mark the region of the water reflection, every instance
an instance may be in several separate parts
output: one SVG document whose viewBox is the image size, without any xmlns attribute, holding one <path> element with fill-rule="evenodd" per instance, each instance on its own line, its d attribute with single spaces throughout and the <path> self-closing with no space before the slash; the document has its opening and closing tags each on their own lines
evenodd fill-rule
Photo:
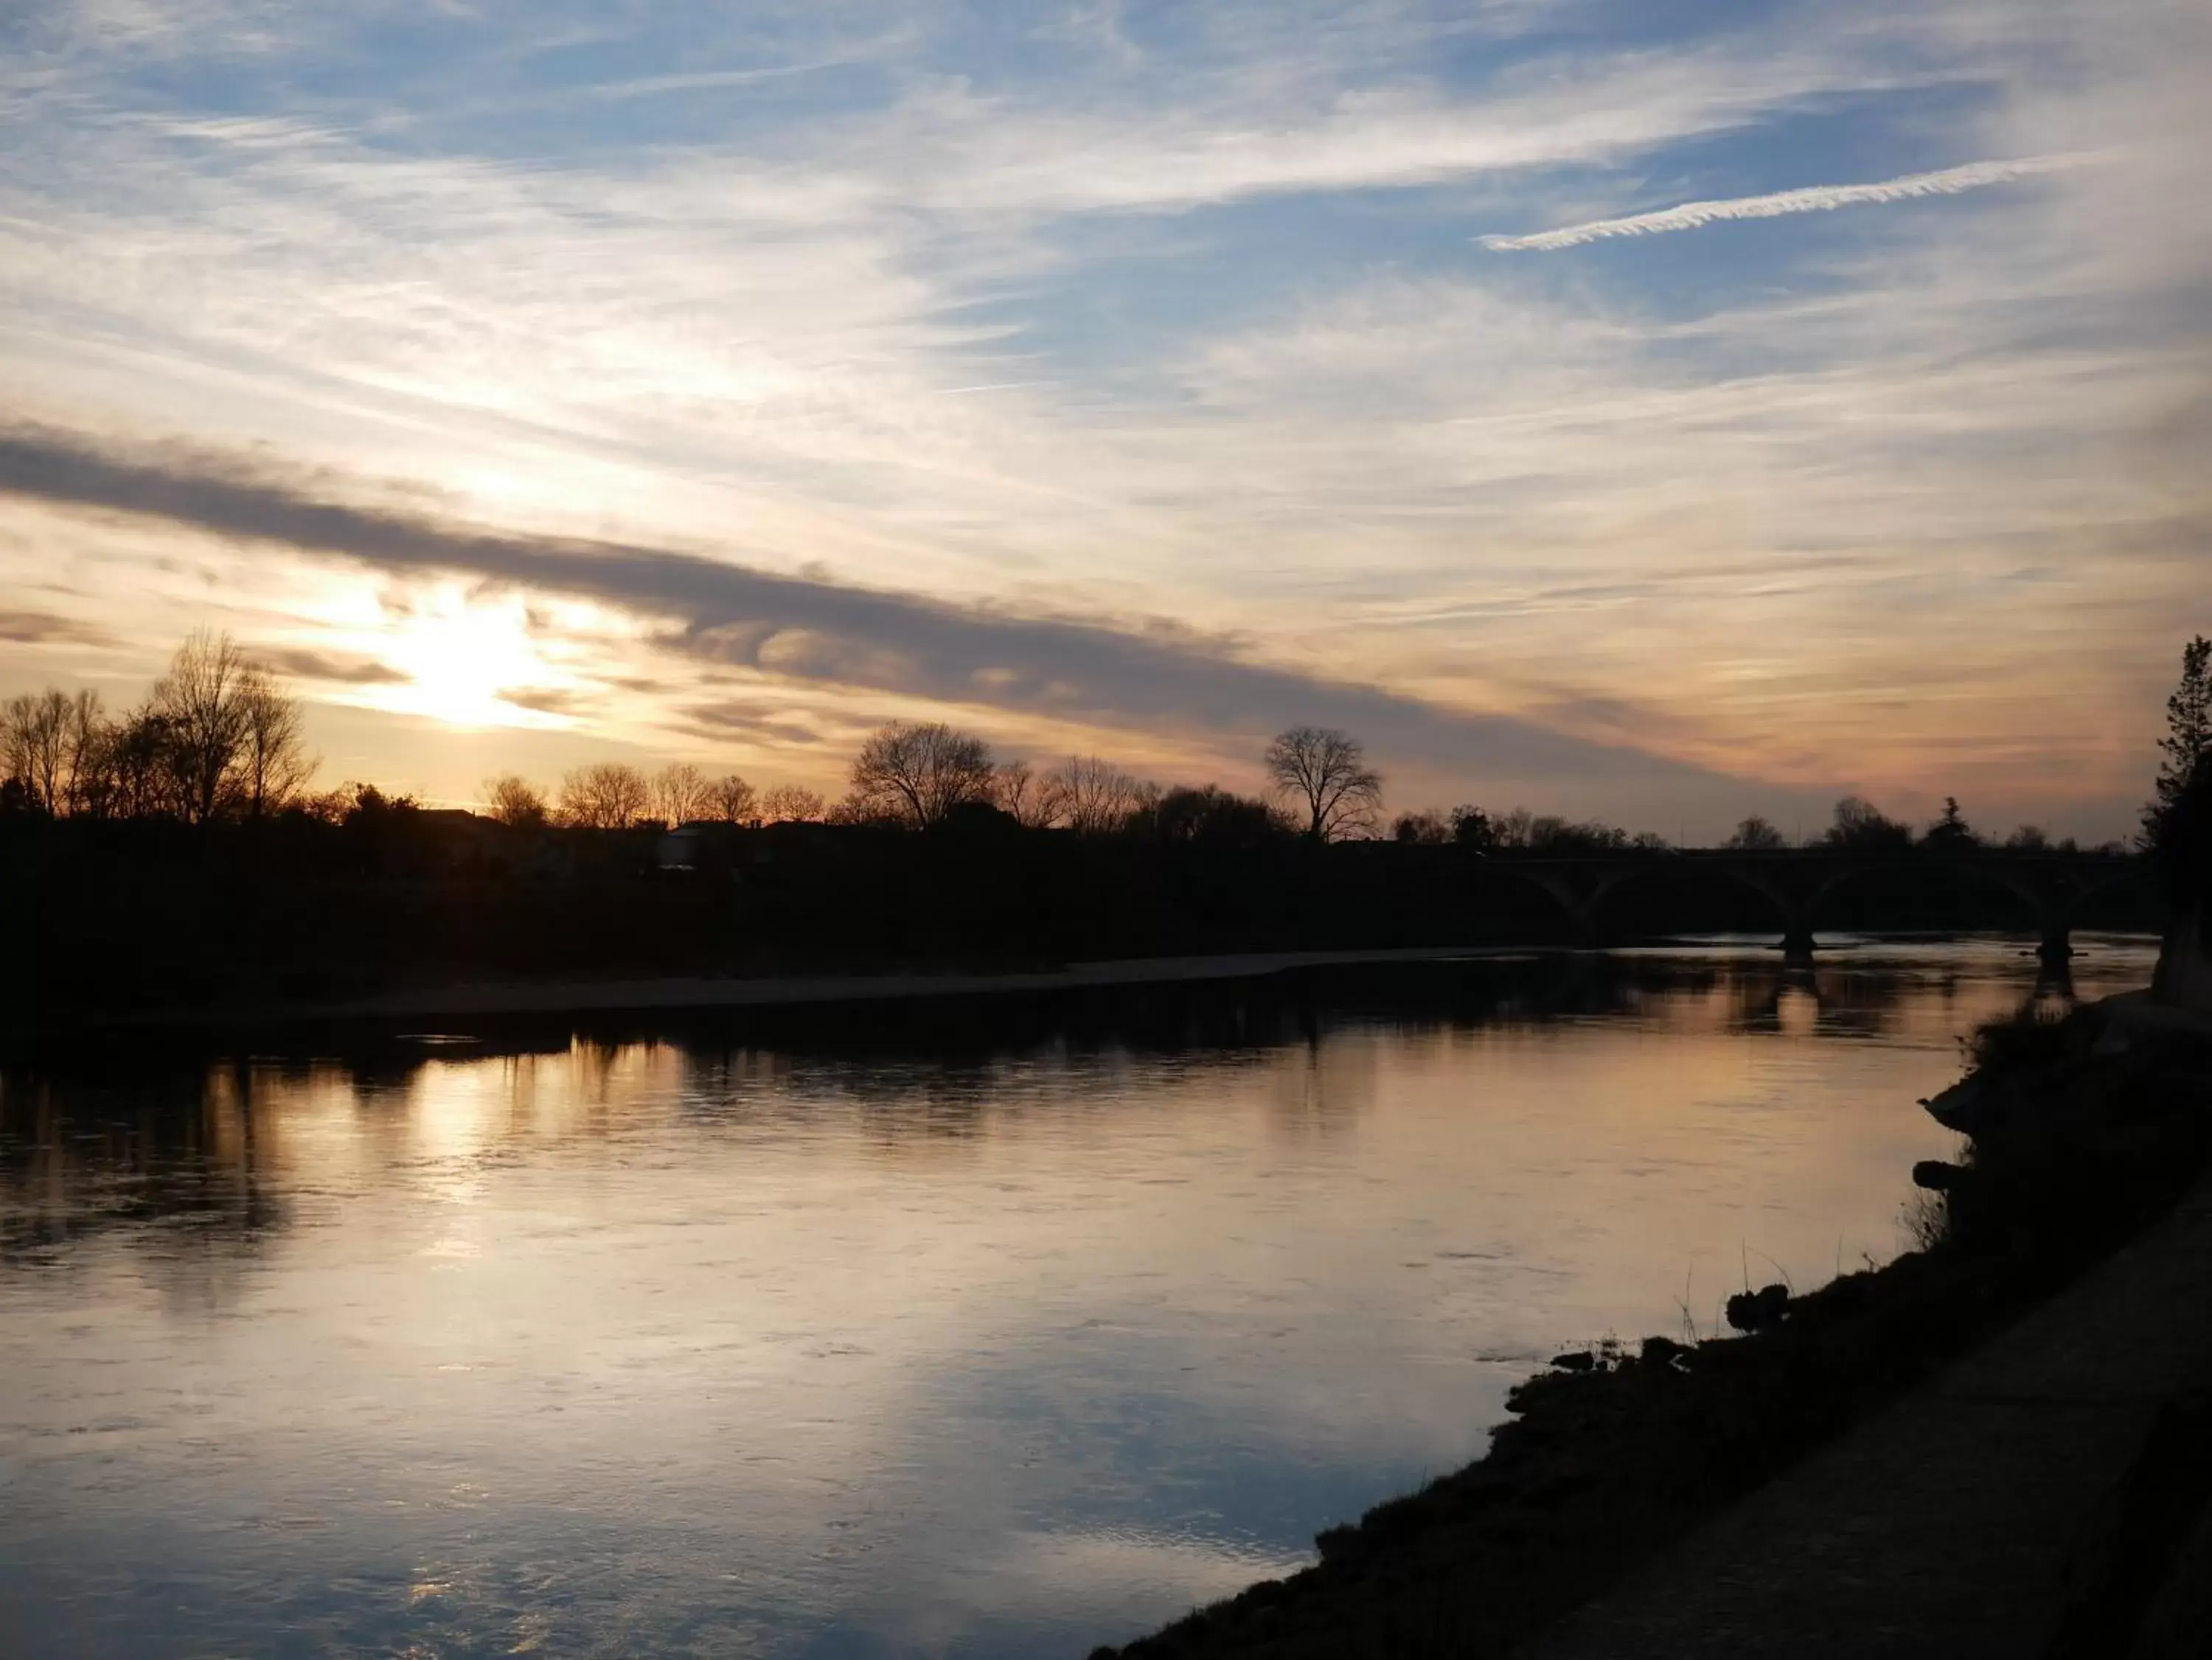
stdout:
<svg viewBox="0 0 2212 1660">
<path fill-rule="evenodd" d="M 1950 1148 L 1911 1102 L 1952 1075 L 1958 1035 L 2034 991 L 2034 965 L 2010 946 L 1932 944 L 1844 954 L 1802 972 L 1759 951 L 1488 962 L 1023 1005 L 795 1011 L 741 1021 L 480 1031 L 466 1044 L 355 1034 L 322 1057 L 76 1060 L 0 1079 L 0 1650 L 12 1655 L 386 1652 L 1073 1654 L 1302 1558 L 1313 1530 L 1476 1451 L 1511 1381 L 1565 1341 L 1712 1323 L 1746 1257 L 1778 1260 L 1802 1283 L 1894 1248 L 1910 1163 Z M 2096 941 L 2075 971 L 2084 997 L 2144 978 L 2142 948 Z"/>
</svg>

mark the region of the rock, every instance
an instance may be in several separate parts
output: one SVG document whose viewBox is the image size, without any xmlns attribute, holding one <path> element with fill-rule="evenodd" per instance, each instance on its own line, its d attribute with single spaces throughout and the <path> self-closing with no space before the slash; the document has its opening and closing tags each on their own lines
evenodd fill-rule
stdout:
<svg viewBox="0 0 2212 1660">
<path fill-rule="evenodd" d="M 1972 1134 L 1988 1088 L 1978 1075 L 1967 1077 L 1919 1103 L 1943 1127 L 1962 1134 Z"/>
<path fill-rule="evenodd" d="M 1916 1186 L 1930 1191 L 1945 1192 L 1953 1189 L 1966 1173 L 1960 1166 L 1946 1161 L 1931 1160 L 1917 1161 L 1911 1168 L 1911 1178 Z"/>
<path fill-rule="evenodd" d="M 1771 1284 L 1757 1291 L 1730 1295 L 1724 1308 L 1728 1323 L 1740 1331 L 1750 1333 L 1777 1324 L 1784 1318 L 1790 1297 L 1789 1288 L 1784 1284 Z"/>
<path fill-rule="evenodd" d="M 1553 1368 L 1571 1372 L 1587 1372 L 1592 1370 L 1595 1364 L 1595 1356 L 1588 1351 L 1571 1351 L 1554 1356 L 1549 1363 Z"/>
</svg>

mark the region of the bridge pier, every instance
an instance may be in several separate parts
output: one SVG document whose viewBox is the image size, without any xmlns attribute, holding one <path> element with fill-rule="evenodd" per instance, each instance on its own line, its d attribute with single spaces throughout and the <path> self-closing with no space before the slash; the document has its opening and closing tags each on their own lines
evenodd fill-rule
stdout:
<svg viewBox="0 0 2212 1660">
<path fill-rule="evenodd" d="M 2038 960 L 2047 969 L 2063 969 L 2075 954 L 2070 943 L 2070 930 L 2063 920 L 2045 923 L 2037 952 Z"/>
<path fill-rule="evenodd" d="M 2077 999 L 2072 977 L 2070 963 L 2063 960 L 2055 961 L 2045 960 L 2039 963 L 2034 986 L 2035 995 L 2039 998 L 2052 998 L 2070 1005 Z"/>
<path fill-rule="evenodd" d="M 1793 919 L 1786 927 L 1781 944 L 1785 963 L 1796 966 L 1809 966 L 1814 960 L 1815 946 L 1814 937 L 1808 924 Z"/>
</svg>

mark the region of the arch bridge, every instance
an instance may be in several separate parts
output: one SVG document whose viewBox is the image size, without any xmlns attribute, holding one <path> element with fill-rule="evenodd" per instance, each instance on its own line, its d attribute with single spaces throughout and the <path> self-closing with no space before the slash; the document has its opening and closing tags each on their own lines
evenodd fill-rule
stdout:
<svg viewBox="0 0 2212 1660">
<path fill-rule="evenodd" d="M 2081 907 L 2095 896 L 2146 875 L 2147 862 L 2137 856 L 2100 853 L 2027 853 L 1993 849 L 1938 851 L 1919 848 L 1875 851 L 1821 849 L 1741 851 L 1733 850 L 1603 853 L 1554 857 L 1492 855 L 1484 862 L 1487 874 L 1521 880 L 1542 890 L 1558 901 L 1578 941 L 1598 940 L 1603 909 L 1625 888 L 1638 882 L 1723 881 L 1761 897 L 1782 926 L 1781 948 L 1791 958 L 1808 960 L 1814 949 L 1814 928 L 1825 905 L 1850 884 L 1886 875 L 1942 873 L 1980 888 L 2002 889 L 2015 899 L 2039 935 L 2039 955 L 2046 964 L 2063 964 L 2072 954 L 2070 935 Z"/>
</svg>

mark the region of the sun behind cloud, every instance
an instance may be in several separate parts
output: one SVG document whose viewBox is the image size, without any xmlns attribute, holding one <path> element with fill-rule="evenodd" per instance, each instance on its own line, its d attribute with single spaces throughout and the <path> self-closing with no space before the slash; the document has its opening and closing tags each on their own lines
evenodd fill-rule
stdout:
<svg viewBox="0 0 2212 1660">
<path fill-rule="evenodd" d="M 566 727 L 570 720 L 552 707 L 552 700 L 536 698 L 532 707 L 509 700 L 510 692 L 562 690 L 569 677 L 540 654 L 530 632 L 524 603 L 519 596 L 478 599 L 449 588 L 433 591 L 380 647 L 384 658 L 407 676 L 404 682 L 376 689 L 373 700 L 393 712 L 425 716 L 461 728 L 509 726 Z"/>
</svg>

